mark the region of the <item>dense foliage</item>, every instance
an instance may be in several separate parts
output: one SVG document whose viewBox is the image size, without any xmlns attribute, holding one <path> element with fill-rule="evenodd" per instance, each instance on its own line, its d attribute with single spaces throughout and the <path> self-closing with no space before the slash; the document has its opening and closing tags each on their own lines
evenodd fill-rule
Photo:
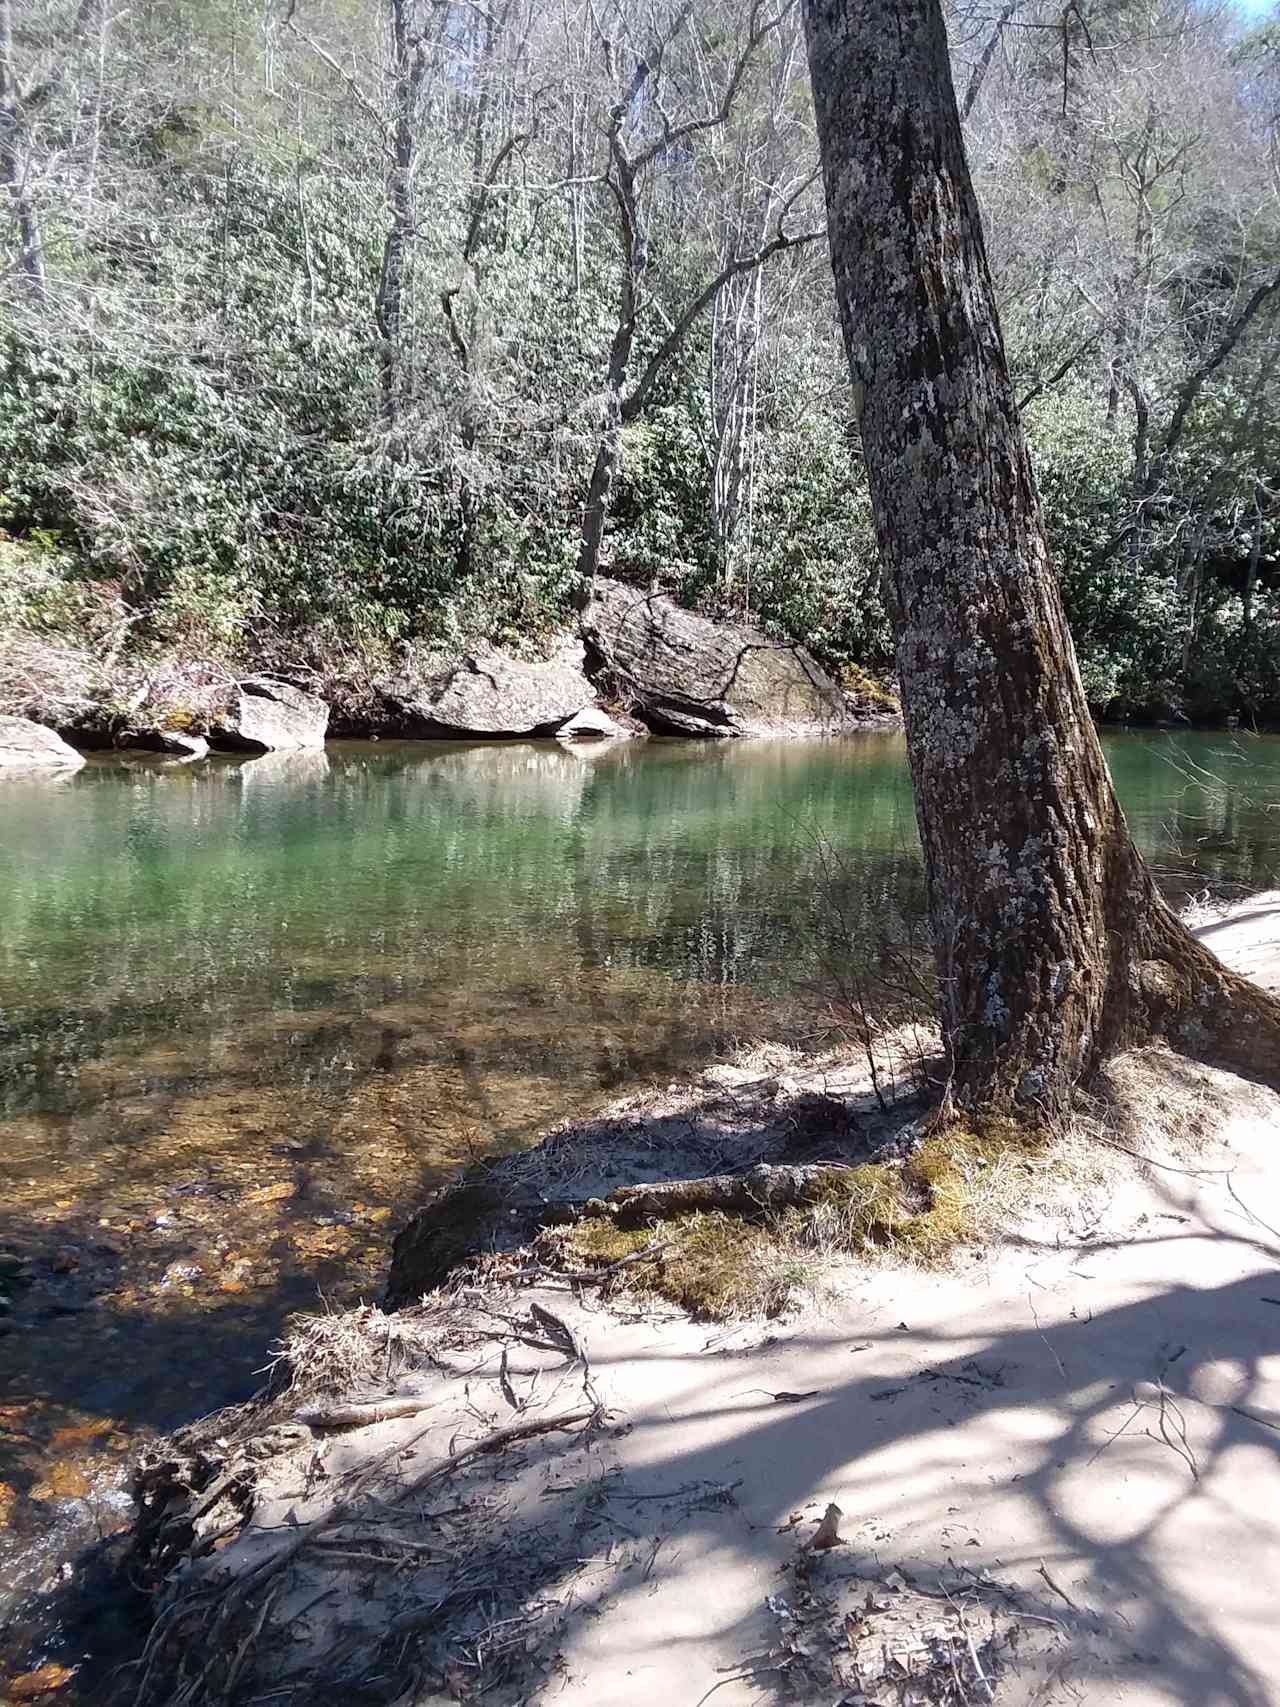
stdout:
<svg viewBox="0 0 1280 1707">
<path fill-rule="evenodd" d="M 797 16 L 740 0 L 648 7 L 510 0 L 499 10 L 418 0 L 152 1 L 114 12 L 103 0 L 0 0 L 0 533 L 0 629 L 104 655 L 375 662 L 416 639 L 533 645 L 570 616 L 580 583 L 583 506 L 616 403 L 621 425 L 599 561 L 614 573 L 806 640 L 835 664 L 890 667 L 870 512 L 834 317 L 820 208 Z M 1280 720 L 1280 458 L 1274 370 L 1280 358 L 1280 225 L 1270 159 L 1278 34 L 1195 4 L 1097 0 L 1064 23 L 1059 6 L 956 3 L 951 14 L 956 76 L 1051 534 L 1092 703 L 1114 714 Z M 614 360 L 624 322 L 633 336 L 621 376 Z M 618 175 L 638 163 L 630 206 Z M 759 267 L 731 268 L 779 239 Z"/>
</svg>

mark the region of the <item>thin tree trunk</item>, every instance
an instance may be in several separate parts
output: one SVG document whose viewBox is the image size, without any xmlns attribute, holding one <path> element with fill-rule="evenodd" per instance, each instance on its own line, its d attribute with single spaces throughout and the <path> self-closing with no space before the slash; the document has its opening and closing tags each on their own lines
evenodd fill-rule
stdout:
<svg viewBox="0 0 1280 1707">
<path fill-rule="evenodd" d="M 0 188 L 6 189 L 19 237 L 19 270 L 26 280 L 29 295 L 40 308 L 47 306 L 47 284 L 40 222 L 30 186 L 30 161 L 26 106 L 14 56 L 12 0 L 0 0 Z"/>
<path fill-rule="evenodd" d="M 89 155 L 85 177 L 85 200 L 86 220 L 92 217 L 96 195 L 101 148 L 102 119 L 106 76 L 106 51 L 109 25 L 105 0 L 84 0 L 78 15 L 77 26 L 82 48 L 87 44 L 88 54 L 92 59 L 92 103 L 89 118 Z"/>
<path fill-rule="evenodd" d="M 1180 590 L 1190 601 L 1180 660 L 1180 679 L 1185 683 L 1199 634 L 1201 621 L 1204 572 L 1203 568 L 1205 540 L 1208 527 L 1208 515 L 1202 515 L 1190 530 L 1183 569 L 1180 575 Z"/>
<path fill-rule="evenodd" d="M 1254 605 L 1262 547 L 1264 511 L 1263 489 L 1259 484 L 1254 491 L 1254 515 L 1250 551 L 1242 600 L 1242 631 L 1246 644 L 1251 646 L 1254 632 Z"/>
<path fill-rule="evenodd" d="M 634 171 L 618 138 L 625 108 L 616 109 L 610 140 L 614 175 L 611 183 L 620 218 L 623 264 L 618 318 L 610 348 L 605 393 L 595 459 L 582 518 L 577 565 L 578 588 L 576 597 L 584 609 L 590 599 L 598 571 L 616 476 L 621 462 L 624 398 L 634 344 L 641 291 L 648 263 L 647 234 L 639 208 Z"/>
<path fill-rule="evenodd" d="M 616 388 L 611 380 L 606 400 L 596 454 L 583 513 L 577 567 L 579 582 L 578 599 L 584 604 L 589 601 L 599 567 L 605 532 L 612 501 L 613 490 L 621 460 L 622 438 L 622 415 L 620 383 Z M 626 340 L 628 360 L 631 339 Z M 611 370 L 617 365 L 611 358 Z M 615 347 L 621 340 L 615 336 Z"/>
<path fill-rule="evenodd" d="M 1003 37 L 1004 29 L 1021 8 L 1025 0 L 1009 0 L 996 19 L 982 53 L 972 69 L 964 98 L 961 116 L 963 121 L 969 118 Z"/>
<path fill-rule="evenodd" d="M 1273 1078 L 1280 1072 L 1280 1005 L 1218 964 L 1162 903 L 1128 833 L 1090 717 L 1049 556 L 1036 488 L 1008 374 L 978 211 L 966 164 L 939 0 L 806 0 L 806 22 L 838 301 L 859 414 L 897 653 L 954 1095 L 962 1104 L 1059 1115 L 1080 1078 L 1114 1045 L 1160 1032 Z"/>
<path fill-rule="evenodd" d="M 407 253 L 413 230 L 413 181 L 417 98 L 422 76 L 421 53 L 409 41 L 408 0 L 390 0 L 393 122 L 386 190 L 389 218 L 375 303 L 375 317 L 380 337 L 379 369 L 382 429 L 390 435 L 397 429 L 402 385 L 403 315 Z"/>
</svg>

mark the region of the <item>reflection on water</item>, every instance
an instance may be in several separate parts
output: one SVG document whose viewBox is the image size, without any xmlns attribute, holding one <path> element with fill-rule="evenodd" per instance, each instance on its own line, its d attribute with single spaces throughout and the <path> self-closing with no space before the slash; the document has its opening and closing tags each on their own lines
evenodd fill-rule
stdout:
<svg viewBox="0 0 1280 1707">
<path fill-rule="evenodd" d="M 102 757 L 60 782 L 8 781 L 0 791 L 0 1244 L 31 1264 L 0 1299 L 0 1523 L 35 1524 L 59 1498 L 48 1451 L 52 1430 L 72 1428 L 104 1453 L 138 1426 L 164 1426 L 249 1389 L 285 1309 L 377 1291 L 391 1219 L 458 1161 L 520 1142 L 635 1080 L 676 1072 L 747 1036 L 795 1036 L 808 1011 L 796 992 L 814 973 L 807 919 L 824 846 L 841 856 L 846 915 L 869 951 L 916 929 L 923 895 L 901 738 L 880 734 L 823 745 L 659 743 L 565 751 L 554 745 L 332 745 L 328 751 L 196 764 Z M 1262 887 L 1280 867 L 1280 741 L 1117 734 L 1108 749 L 1135 832 L 1171 887 L 1184 892 L 1208 879 Z"/>
</svg>

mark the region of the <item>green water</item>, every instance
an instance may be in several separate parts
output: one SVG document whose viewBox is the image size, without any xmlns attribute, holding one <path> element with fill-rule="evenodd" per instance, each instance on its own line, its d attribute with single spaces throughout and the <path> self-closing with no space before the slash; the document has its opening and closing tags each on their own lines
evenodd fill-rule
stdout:
<svg viewBox="0 0 1280 1707">
<path fill-rule="evenodd" d="M 470 1070 L 478 1119 L 487 1101 L 484 1068 L 605 1088 L 739 1017 L 756 1018 L 812 969 L 807 917 L 821 868 L 838 859 L 857 937 L 903 936 L 922 904 L 913 818 L 900 737 L 886 734 L 841 743 L 704 745 L 655 742 L 581 757 L 553 746 L 332 746 L 328 753 L 190 766 L 98 759 L 68 782 L 8 782 L 0 796 L 0 1116 L 91 1114 L 107 1090 L 135 1092 L 176 1073 L 224 1082 L 252 1031 L 250 1075 L 279 1089 L 361 1072 L 390 1045 L 394 1060 L 428 1059 Z M 1208 882 L 1252 888 L 1274 880 L 1280 858 L 1280 739 L 1119 733 L 1107 739 L 1115 777 L 1138 841 L 1175 891 Z"/>
<path fill-rule="evenodd" d="M 40 1503 L 56 1423 L 101 1424 L 103 1450 L 140 1427 L 164 1426 L 246 1389 L 286 1309 L 327 1297 L 376 1296 L 394 1219 L 449 1168 L 594 1108 L 629 1085 L 701 1064 L 740 1039 L 822 1036 L 820 892 L 833 869 L 849 959 L 921 940 L 922 883 L 901 737 L 881 733 L 823 745 L 650 743 L 580 754 L 549 745 L 333 745 L 326 754 L 182 764 L 102 757 L 66 781 L 7 781 L 0 790 L 0 1240 L 30 1253 L 40 1276 L 0 1341 L 0 1404 L 21 1420 L 0 1433 L 0 1476 Z M 1107 736 L 1108 753 L 1136 835 L 1170 892 L 1249 890 L 1280 882 L 1280 738 L 1125 733 Z"/>
</svg>

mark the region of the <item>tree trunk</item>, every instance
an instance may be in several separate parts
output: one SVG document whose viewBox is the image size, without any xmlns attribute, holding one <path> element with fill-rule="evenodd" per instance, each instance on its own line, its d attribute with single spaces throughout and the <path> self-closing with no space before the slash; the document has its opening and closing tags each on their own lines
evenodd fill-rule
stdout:
<svg viewBox="0 0 1280 1707">
<path fill-rule="evenodd" d="M 16 68 L 11 0 L 0 0 L 0 184 L 7 192 L 19 239 L 19 271 L 24 277 L 30 298 L 41 308 L 47 306 L 47 290 L 42 237 L 39 218 L 29 183 L 30 168 L 25 101 Z"/>
<path fill-rule="evenodd" d="M 623 260 L 618 317 L 611 343 L 596 454 L 581 523 L 577 564 L 577 600 L 584 610 L 593 593 L 622 452 L 624 396 L 636 334 L 641 296 L 649 255 L 646 229 L 641 215 L 634 172 L 619 139 L 623 108 L 615 109 L 614 128 L 610 138 L 614 194 L 619 213 Z"/>
<path fill-rule="evenodd" d="M 1040 507 L 1008 374 L 978 212 L 966 164 L 939 0 L 806 0 L 806 22 L 836 287 L 866 457 L 897 655 L 954 1096 L 963 1104 L 1059 1115 L 1078 1081 L 1113 1046 L 1161 1033 L 1273 1080 L 1280 1068 L 1280 1005 L 1223 967 L 1194 940 L 1161 900 L 1129 836 L 1088 710 L 1048 551 Z"/>
<path fill-rule="evenodd" d="M 1252 647 L 1254 631 L 1254 603 L 1257 586 L 1263 539 L 1264 501 L 1264 489 L 1259 482 L 1254 491 L 1254 515 L 1250 551 L 1242 600 L 1242 634 L 1247 647 Z"/>
<path fill-rule="evenodd" d="M 410 42 L 408 0 L 390 0 L 391 63 L 393 122 L 390 128 L 386 189 L 388 222 L 374 307 L 379 339 L 380 426 L 390 436 L 398 427 L 403 359 L 403 318 L 407 253 L 414 226 L 413 191 L 417 105 L 423 71 L 421 49 Z"/>
</svg>

